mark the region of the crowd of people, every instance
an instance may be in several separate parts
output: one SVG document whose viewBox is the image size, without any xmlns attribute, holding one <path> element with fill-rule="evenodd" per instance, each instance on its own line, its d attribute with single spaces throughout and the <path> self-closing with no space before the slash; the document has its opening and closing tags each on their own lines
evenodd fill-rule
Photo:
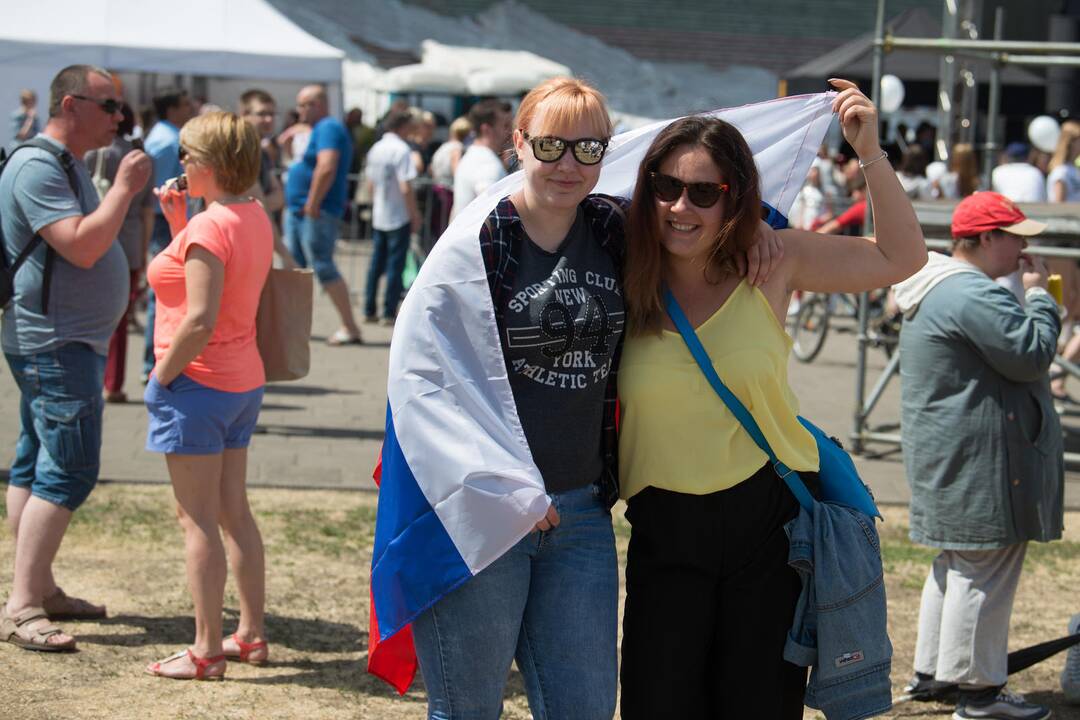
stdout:
<svg viewBox="0 0 1080 720">
<path fill-rule="evenodd" d="M 47 119 L 38 121 L 34 93 L 24 91 L 10 128 L 17 146 L 0 175 L 0 227 L 13 290 L 0 337 L 20 398 L 21 430 L 7 488 L 8 522 L 16 548 L 13 584 L 0 613 L 0 640 L 35 651 L 73 651 L 78 640 L 55 623 L 104 617 L 107 609 L 61 590 L 51 569 L 67 527 L 98 481 L 104 403 L 124 401 L 126 339 L 147 282 L 143 397 L 148 411 L 147 450 L 164 455 L 182 529 L 196 634 L 190 646 L 145 668 L 152 676 L 221 680 L 229 661 L 263 663 L 271 655 L 264 624 L 266 570 L 261 534 L 246 497 L 247 451 L 267 382 L 255 340 L 255 314 L 271 265 L 312 269 L 341 322 L 328 344 L 357 345 L 363 338 L 334 256 L 344 216 L 369 197 L 373 250 L 363 301 L 363 321 L 397 322 L 406 255 L 421 230 L 436 239 L 454 217 L 517 164 L 524 185 L 498 202 L 477 236 L 516 414 L 551 503 L 530 534 L 413 620 L 415 644 L 433 718 L 498 717 L 511 661 L 516 659 L 537 717 L 611 718 L 618 689 L 618 569 L 610 511 L 621 496 L 631 525 L 621 663 L 622 717 L 802 717 L 808 673 L 788 656 L 792 616 L 805 611 L 801 576 L 788 564 L 800 506 L 767 456 L 704 384 L 676 329 L 683 314 L 732 391 L 750 408 L 783 466 L 801 474 L 818 498 L 819 446 L 800 420 L 785 368 L 792 343 L 782 328 L 793 292 L 859 292 L 894 285 L 906 326 L 901 338 L 905 443 L 914 541 L 939 549 L 923 591 L 912 694 L 958 684 L 957 718 L 1046 719 L 1050 711 L 1005 690 L 1008 622 L 1028 542 L 1061 538 L 1064 451 L 1049 372 L 1062 335 L 1062 313 L 1047 289 L 1048 268 L 1022 251 L 1045 227 L 1025 217 L 1013 201 L 1080 201 L 1080 123 L 1067 122 L 1045 169 L 1021 144 L 1009 144 L 988 188 L 981 188 L 974 149 L 957 145 L 949 167 L 931 168 L 932 135 L 922 128 L 883 150 L 875 108 L 853 83 L 836 79 L 833 102 L 851 157 L 820 151 L 784 231 L 764 224 L 756 160 L 735 126 L 705 115 L 680 119 L 658 133 L 641 162 L 632 198 L 594 194 L 613 129 L 603 95 L 583 81 L 560 77 L 537 86 L 514 108 L 502 100 L 483 100 L 449 124 L 447 141 L 435 143 L 436 117 L 399 103 L 371 129 L 358 111 L 332 116 L 325 87 L 305 86 L 282 125 L 276 100 L 262 89 L 243 93 L 233 114 L 167 87 L 154 95 L 152 122 L 125 103 L 118 82 L 103 68 L 74 64 L 51 82 Z M 927 253 L 912 199 L 955 198 L 952 256 Z M 223 630 L 223 594 L 230 564 L 242 606 L 235 632 Z M 597 368 L 583 383 L 553 383 L 568 367 Z M 1080 301 L 1080 276 L 1073 262 L 1065 324 Z M 1079 651 L 1065 689 L 1069 699 L 1080 701 Z M 510 341 L 539 328 L 558 346 Z M 858 235 L 869 204 L 877 221 L 875 239 Z M 866 677 L 838 692 L 857 707 Z M 1020 297 L 994 280 L 1016 274 Z M 1066 342 L 1065 355 L 1080 355 L 1079 332 Z M 430 177 L 431 192 L 415 191 L 421 176 Z M 675 615 L 689 630 L 671 631 Z"/>
<path fill-rule="evenodd" d="M 991 187 L 985 187 L 976 148 L 967 142 L 953 145 L 948 163 L 935 160 L 935 130 L 926 122 L 906 138 L 906 127 L 900 126 L 894 140 L 885 146 L 889 159 L 907 195 L 913 200 L 959 200 L 981 190 L 993 190 L 1017 202 L 1028 203 L 1044 202 L 1057 203 L 1080 202 L 1080 168 L 1076 165 L 1080 153 L 1080 122 L 1068 120 L 1063 123 L 1054 153 L 1043 152 L 1021 141 L 1008 142 L 991 173 Z M 797 199 L 790 218 L 794 226 L 810 230 L 860 232 L 865 218 L 865 194 L 856 159 L 823 146 Z"/>
</svg>

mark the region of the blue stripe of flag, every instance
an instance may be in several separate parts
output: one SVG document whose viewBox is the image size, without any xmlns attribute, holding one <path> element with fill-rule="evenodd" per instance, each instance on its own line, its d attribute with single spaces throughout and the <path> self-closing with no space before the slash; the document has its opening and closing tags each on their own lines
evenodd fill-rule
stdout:
<svg viewBox="0 0 1080 720">
<path fill-rule="evenodd" d="M 431 506 L 423 494 L 403 454 L 394 428 L 392 414 L 388 403 L 385 436 L 382 452 L 382 472 L 375 535 L 371 582 L 373 599 L 378 618 L 380 640 L 387 640 L 440 598 L 470 578 L 472 574 Z"/>
</svg>

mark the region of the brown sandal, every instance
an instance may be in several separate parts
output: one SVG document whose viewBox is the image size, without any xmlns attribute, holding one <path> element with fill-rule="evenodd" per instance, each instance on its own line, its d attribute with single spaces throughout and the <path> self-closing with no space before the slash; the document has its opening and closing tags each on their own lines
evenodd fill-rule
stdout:
<svg viewBox="0 0 1080 720">
<path fill-rule="evenodd" d="M 13 616 L 9 616 L 5 609 L 0 609 L 0 638 L 7 642 L 28 650 L 47 652 L 60 652 L 75 651 L 77 642 L 74 638 L 64 643 L 50 643 L 48 638 L 65 633 L 60 628 L 48 622 L 33 628 L 27 626 L 36 621 L 50 619 L 43 608 L 29 608 Z"/>
<path fill-rule="evenodd" d="M 84 620 L 99 619 L 107 617 L 107 611 L 105 606 L 98 606 L 80 598 L 68 596 L 61 588 L 57 587 L 56 592 L 42 601 L 42 607 L 50 620 Z"/>
</svg>

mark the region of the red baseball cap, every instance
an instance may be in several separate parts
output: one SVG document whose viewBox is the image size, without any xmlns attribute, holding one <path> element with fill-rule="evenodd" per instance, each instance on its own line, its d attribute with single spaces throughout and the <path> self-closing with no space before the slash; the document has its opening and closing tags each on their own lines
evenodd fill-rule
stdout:
<svg viewBox="0 0 1080 720">
<path fill-rule="evenodd" d="M 1012 200 L 996 192 L 984 191 L 974 193 L 961 201 L 954 210 L 951 226 L 952 237 L 957 238 L 976 236 L 984 232 L 1000 229 L 1016 235 L 1027 236 L 1037 235 L 1046 229 L 1047 224 L 1029 219 L 1019 209 Z"/>
</svg>

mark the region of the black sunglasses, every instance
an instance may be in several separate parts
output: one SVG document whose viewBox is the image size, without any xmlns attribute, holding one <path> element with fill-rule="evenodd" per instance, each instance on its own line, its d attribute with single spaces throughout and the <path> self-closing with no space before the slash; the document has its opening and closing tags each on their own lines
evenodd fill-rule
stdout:
<svg viewBox="0 0 1080 720">
<path fill-rule="evenodd" d="M 656 172 L 650 172 L 648 176 L 651 188 L 656 197 L 665 202 L 674 202 L 678 200 L 686 189 L 691 203 L 700 208 L 709 208 L 716 204 L 721 195 L 729 191 L 729 185 L 725 183 L 720 184 L 707 182 L 687 183 L 668 175 Z"/>
<path fill-rule="evenodd" d="M 111 98 L 102 100 L 76 94 L 72 94 L 71 97 L 82 100 L 91 102 L 98 106 L 106 113 L 111 115 L 120 111 L 122 104 L 118 101 Z"/>
<path fill-rule="evenodd" d="M 553 136 L 530 137 L 528 133 L 523 131 L 523 137 L 532 147 L 534 156 L 537 160 L 547 163 L 553 163 L 559 161 L 565 154 L 568 148 L 572 148 L 573 157 L 581 164 L 589 166 L 601 163 L 608 145 L 608 141 L 594 138 L 585 138 L 574 140 L 568 140 Z"/>
</svg>

